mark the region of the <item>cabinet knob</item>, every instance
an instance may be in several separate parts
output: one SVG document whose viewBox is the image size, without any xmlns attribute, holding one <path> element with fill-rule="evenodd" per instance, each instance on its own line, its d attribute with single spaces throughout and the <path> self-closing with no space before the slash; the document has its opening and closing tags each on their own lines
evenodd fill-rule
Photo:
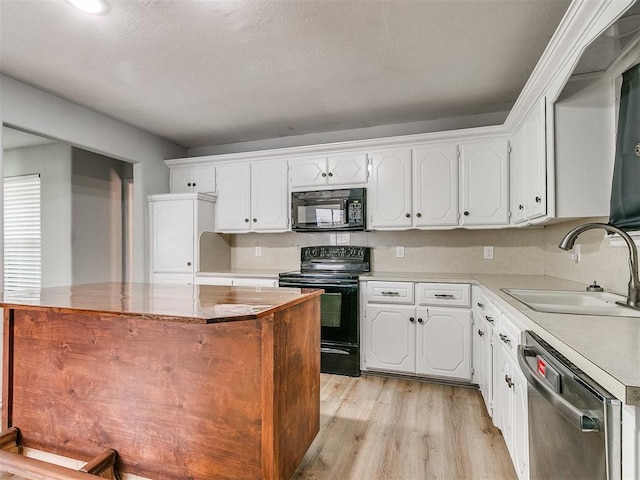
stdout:
<svg viewBox="0 0 640 480">
<path fill-rule="evenodd" d="M 188 261 L 187 264 L 187 266 L 191 266 L 192 264 L 192 262 Z"/>
<path fill-rule="evenodd" d="M 465 216 L 469 216 L 469 212 L 468 211 L 464 211 L 463 214 Z"/>
<path fill-rule="evenodd" d="M 412 324 L 413 323 L 415 322 L 415 318 L 414 317 L 410 317 L 409 320 Z"/>
<path fill-rule="evenodd" d="M 187 185 L 189 186 L 187 187 L 189 187 L 193 186 L 192 185 L 191 181 L 190 183 L 189 181 Z"/>
<path fill-rule="evenodd" d="M 541 197 L 537 196 L 535 198 L 536 203 L 541 203 Z"/>
<path fill-rule="evenodd" d="M 331 173 L 330 171 L 328 174 L 329 177 L 332 177 L 333 175 L 332 171 Z"/>
<path fill-rule="evenodd" d="M 258 221 L 257 220 L 256 218 L 253 218 L 253 221 L 254 223 Z"/>
<path fill-rule="evenodd" d="M 483 304 L 479 302 L 477 302 L 477 306 L 480 308 L 484 309 L 485 308 L 484 304 Z"/>
<path fill-rule="evenodd" d="M 480 337 L 484 336 L 484 332 L 479 329 L 478 330 L 477 332 Z"/>
<path fill-rule="evenodd" d="M 416 217 L 420 218 L 422 215 L 422 214 L 418 212 L 416 215 Z"/>
<path fill-rule="evenodd" d="M 423 323 L 423 319 L 422 318 L 418 318 L 418 323 L 422 324 Z"/>
<path fill-rule="evenodd" d="M 410 213 L 406 213 L 405 216 L 405 217 L 410 218 L 411 214 Z"/>
<path fill-rule="evenodd" d="M 327 174 L 323 172 L 322 175 L 322 177 L 326 177 L 327 175 Z"/>
<path fill-rule="evenodd" d="M 246 218 L 243 220 L 247 223 L 250 221 L 248 220 L 250 219 Z"/>
<path fill-rule="evenodd" d="M 524 207 L 521 203 L 518 207 L 519 210 L 523 210 L 524 208 Z"/>
<path fill-rule="evenodd" d="M 192 186 L 195 187 L 196 185 L 195 181 L 194 183 L 193 181 Z"/>
<path fill-rule="evenodd" d="M 511 378 L 507 375 L 505 375 L 505 381 L 510 389 L 511 388 L 512 388 L 514 384 Z"/>
</svg>

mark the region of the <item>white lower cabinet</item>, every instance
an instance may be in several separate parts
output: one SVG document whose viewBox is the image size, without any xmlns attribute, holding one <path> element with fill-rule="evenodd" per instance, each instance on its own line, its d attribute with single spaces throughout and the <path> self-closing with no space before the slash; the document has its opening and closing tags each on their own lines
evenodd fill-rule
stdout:
<svg viewBox="0 0 640 480">
<path fill-rule="evenodd" d="M 420 283 L 415 285 L 410 282 L 385 282 L 369 281 L 363 291 L 367 292 L 363 314 L 363 370 L 376 370 L 437 377 L 465 381 L 471 381 L 471 317 L 470 310 L 463 308 L 436 307 L 415 305 L 414 301 L 413 288 L 420 292 L 425 288 L 433 288 L 433 285 L 449 285 Z M 408 296 L 409 286 L 413 287 Z M 418 292 L 418 298 L 422 297 Z"/>
<path fill-rule="evenodd" d="M 528 419 L 527 382 L 517 363 L 516 357 L 517 347 L 520 342 L 521 331 L 518 327 L 505 313 L 501 311 L 499 324 L 496 330 L 495 362 L 498 367 L 494 385 L 496 400 L 493 419 L 495 424 L 502 432 L 519 480 L 529 480 L 528 450 Z"/>
<path fill-rule="evenodd" d="M 278 287 L 278 278 L 247 277 L 233 274 L 235 275 L 221 275 L 217 276 L 213 275 L 196 275 L 194 283 L 198 285 L 231 286 L 267 287 Z"/>
</svg>

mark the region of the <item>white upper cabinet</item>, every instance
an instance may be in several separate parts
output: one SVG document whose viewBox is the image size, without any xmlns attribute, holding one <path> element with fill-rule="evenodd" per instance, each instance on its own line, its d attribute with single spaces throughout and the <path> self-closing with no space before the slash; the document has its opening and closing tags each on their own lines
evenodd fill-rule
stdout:
<svg viewBox="0 0 640 480">
<path fill-rule="evenodd" d="M 368 163 L 367 154 L 350 154 L 330 156 L 291 159 L 291 188 L 334 186 L 366 184 L 368 179 Z"/>
<path fill-rule="evenodd" d="M 149 196 L 151 239 L 151 273 L 176 273 L 191 274 L 197 270 L 198 264 L 199 237 L 202 232 L 214 230 L 214 205 L 215 197 L 199 194 L 164 194 Z"/>
<path fill-rule="evenodd" d="M 515 134 L 512 142 L 511 159 L 511 180 L 510 184 L 512 221 L 515 225 L 547 214 L 547 184 L 546 131 L 546 118 L 545 101 L 543 98 L 535 107 Z"/>
<path fill-rule="evenodd" d="M 226 233 L 237 233 L 265 231 L 288 231 L 288 195 L 287 180 L 288 172 L 286 160 L 276 160 L 250 163 L 246 162 L 233 164 L 226 164 L 218 166 L 218 201 L 216 207 L 216 231 Z"/>
<path fill-rule="evenodd" d="M 462 170 L 461 175 L 461 206 L 463 214 L 460 221 L 463 226 L 504 225 L 508 223 L 509 214 L 508 197 L 508 142 L 504 139 L 490 139 L 464 143 L 460 145 Z"/>
<path fill-rule="evenodd" d="M 367 194 L 367 206 L 369 217 L 369 229 L 400 229 L 409 228 L 413 225 L 412 212 L 412 150 L 407 148 L 374 153 L 370 155 L 372 172 L 370 185 Z"/>
<path fill-rule="evenodd" d="M 285 231 L 289 229 L 290 208 L 289 191 L 287 187 L 288 165 L 286 160 L 255 162 L 251 165 L 251 222 L 253 231 Z"/>
<path fill-rule="evenodd" d="M 170 192 L 173 193 L 216 193 L 216 172 L 215 165 L 205 164 L 203 165 L 194 165 L 176 166 L 170 168 Z"/>
<path fill-rule="evenodd" d="M 413 208 L 414 226 L 419 227 L 458 225 L 458 164 L 457 147 L 454 143 L 441 145 L 423 146 L 413 149 Z"/>
</svg>

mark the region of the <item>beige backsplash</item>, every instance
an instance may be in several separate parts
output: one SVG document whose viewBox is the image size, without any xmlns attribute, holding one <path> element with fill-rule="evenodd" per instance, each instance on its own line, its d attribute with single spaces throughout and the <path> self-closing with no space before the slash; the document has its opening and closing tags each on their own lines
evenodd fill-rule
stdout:
<svg viewBox="0 0 640 480">
<path fill-rule="evenodd" d="M 349 234 L 350 245 L 372 246 L 372 263 L 376 271 L 397 271 L 451 273 L 466 272 L 475 273 L 544 274 L 576 281 L 587 284 L 595 280 L 606 289 L 625 292 L 628 280 L 627 247 L 610 247 L 604 231 L 594 230 L 582 234 L 577 241 L 581 246 L 582 261 L 576 264 L 570 260 L 570 253 L 560 250 L 557 246 L 564 234 L 573 226 L 590 221 L 607 221 L 607 219 L 581 219 L 581 220 L 534 228 L 517 228 L 490 230 L 469 230 L 459 229 L 442 231 L 356 232 Z M 235 269 L 259 269 L 285 271 L 299 268 L 300 246 L 336 244 L 336 233 L 281 234 L 253 234 L 233 235 L 228 237 L 230 248 L 230 266 Z M 494 260 L 484 260 L 483 255 L 483 246 L 494 246 Z M 405 247 L 405 258 L 396 257 L 396 245 Z M 254 253 L 257 246 L 261 247 L 262 255 L 258 257 Z M 202 266 L 215 264 L 203 258 Z"/>
</svg>

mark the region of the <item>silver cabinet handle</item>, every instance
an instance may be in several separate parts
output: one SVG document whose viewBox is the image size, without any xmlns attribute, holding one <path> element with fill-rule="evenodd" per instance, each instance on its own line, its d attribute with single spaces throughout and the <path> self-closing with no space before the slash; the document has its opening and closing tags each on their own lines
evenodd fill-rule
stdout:
<svg viewBox="0 0 640 480">
<path fill-rule="evenodd" d="M 485 318 L 489 323 L 494 324 L 495 321 L 494 318 L 489 316 L 485 316 Z"/>
<path fill-rule="evenodd" d="M 383 291 L 382 290 L 381 295 L 386 296 L 399 296 L 400 294 L 399 292 L 395 291 Z"/>
<path fill-rule="evenodd" d="M 455 298 L 454 295 L 450 294 L 434 294 L 434 297 L 444 299 L 453 299 Z"/>
</svg>

